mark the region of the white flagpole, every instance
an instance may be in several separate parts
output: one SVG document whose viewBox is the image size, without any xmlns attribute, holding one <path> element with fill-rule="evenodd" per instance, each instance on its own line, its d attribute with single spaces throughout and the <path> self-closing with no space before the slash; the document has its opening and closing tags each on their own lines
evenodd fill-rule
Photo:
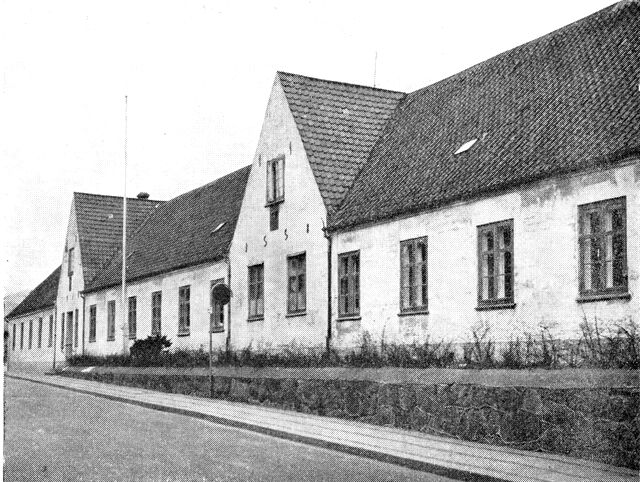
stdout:
<svg viewBox="0 0 640 482">
<path fill-rule="evenodd" d="M 126 238 L 127 216 L 127 147 L 128 125 L 128 114 L 127 110 L 128 106 L 128 99 L 126 94 L 125 97 L 125 126 L 124 149 L 124 183 L 123 206 L 122 248 L 122 323 L 123 345 L 123 354 L 128 355 L 128 333 L 127 314 L 128 310 L 126 294 Z"/>
</svg>

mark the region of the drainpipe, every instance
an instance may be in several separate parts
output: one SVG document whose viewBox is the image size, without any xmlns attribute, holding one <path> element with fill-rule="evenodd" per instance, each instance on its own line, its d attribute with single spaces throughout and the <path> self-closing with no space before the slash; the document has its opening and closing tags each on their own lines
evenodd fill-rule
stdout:
<svg viewBox="0 0 640 482">
<path fill-rule="evenodd" d="M 227 328 L 226 349 L 227 357 L 231 356 L 230 355 L 231 347 L 231 299 L 227 305 L 228 316 L 227 319 Z M 227 266 L 227 280 L 229 291 L 231 288 L 231 267 L 230 258 L 228 253 L 226 258 Z"/>
<path fill-rule="evenodd" d="M 54 328 L 53 341 L 53 366 L 52 368 L 55 373 L 56 365 L 56 360 L 57 338 L 57 302 L 54 306 L 54 325 L 53 330 Z"/>
<path fill-rule="evenodd" d="M 81 292 L 80 295 L 83 301 L 82 306 L 83 306 L 82 317 L 82 354 L 84 357 L 85 353 L 85 316 L 86 308 L 85 310 L 86 303 L 85 294 Z"/>
<path fill-rule="evenodd" d="M 327 324 L 326 347 L 327 356 L 330 356 L 332 333 L 332 238 L 326 227 L 323 227 L 324 236 L 327 240 L 327 270 L 328 274 L 327 291 Z"/>
</svg>

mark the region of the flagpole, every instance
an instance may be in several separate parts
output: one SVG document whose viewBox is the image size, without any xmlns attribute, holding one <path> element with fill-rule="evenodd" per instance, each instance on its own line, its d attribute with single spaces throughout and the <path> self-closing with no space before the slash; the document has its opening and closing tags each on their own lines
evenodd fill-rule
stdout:
<svg viewBox="0 0 640 482">
<path fill-rule="evenodd" d="M 126 280 L 126 239 L 127 217 L 127 153 L 128 119 L 128 96 L 125 94 L 125 125 L 124 148 L 124 183 L 123 206 L 122 248 L 122 324 L 123 346 L 123 354 L 128 355 L 128 332 L 127 317 Z"/>
</svg>

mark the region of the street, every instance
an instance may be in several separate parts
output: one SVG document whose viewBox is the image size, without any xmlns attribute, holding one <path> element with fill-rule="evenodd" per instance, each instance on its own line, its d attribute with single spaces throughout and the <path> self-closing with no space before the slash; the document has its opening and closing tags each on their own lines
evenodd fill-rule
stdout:
<svg viewBox="0 0 640 482">
<path fill-rule="evenodd" d="M 65 481 L 139 480 L 166 481 L 245 481 L 316 480 L 381 481 L 385 480 L 430 481 L 445 481 L 449 479 L 382 462 L 220 425 L 187 416 L 172 414 L 20 380 L 5 378 L 5 418 L 4 473 L 6 481 L 36 481 L 40 480 Z"/>
</svg>

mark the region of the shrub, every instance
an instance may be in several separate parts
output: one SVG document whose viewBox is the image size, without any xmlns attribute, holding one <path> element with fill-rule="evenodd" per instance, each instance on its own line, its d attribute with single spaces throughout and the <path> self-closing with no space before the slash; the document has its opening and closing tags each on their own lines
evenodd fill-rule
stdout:
<svg viewBox="0 0 640 482">
<path fill-rule="evenodd" d="M 134 364 L 148 364 L 158 360 L 163 352 L 169 348 L 172 344 L 170 340 L 167 339 L 166 335 L 154 335 L 143 339 L 136 340 L 130 348 L 130 355 Z"/>
</svg>

